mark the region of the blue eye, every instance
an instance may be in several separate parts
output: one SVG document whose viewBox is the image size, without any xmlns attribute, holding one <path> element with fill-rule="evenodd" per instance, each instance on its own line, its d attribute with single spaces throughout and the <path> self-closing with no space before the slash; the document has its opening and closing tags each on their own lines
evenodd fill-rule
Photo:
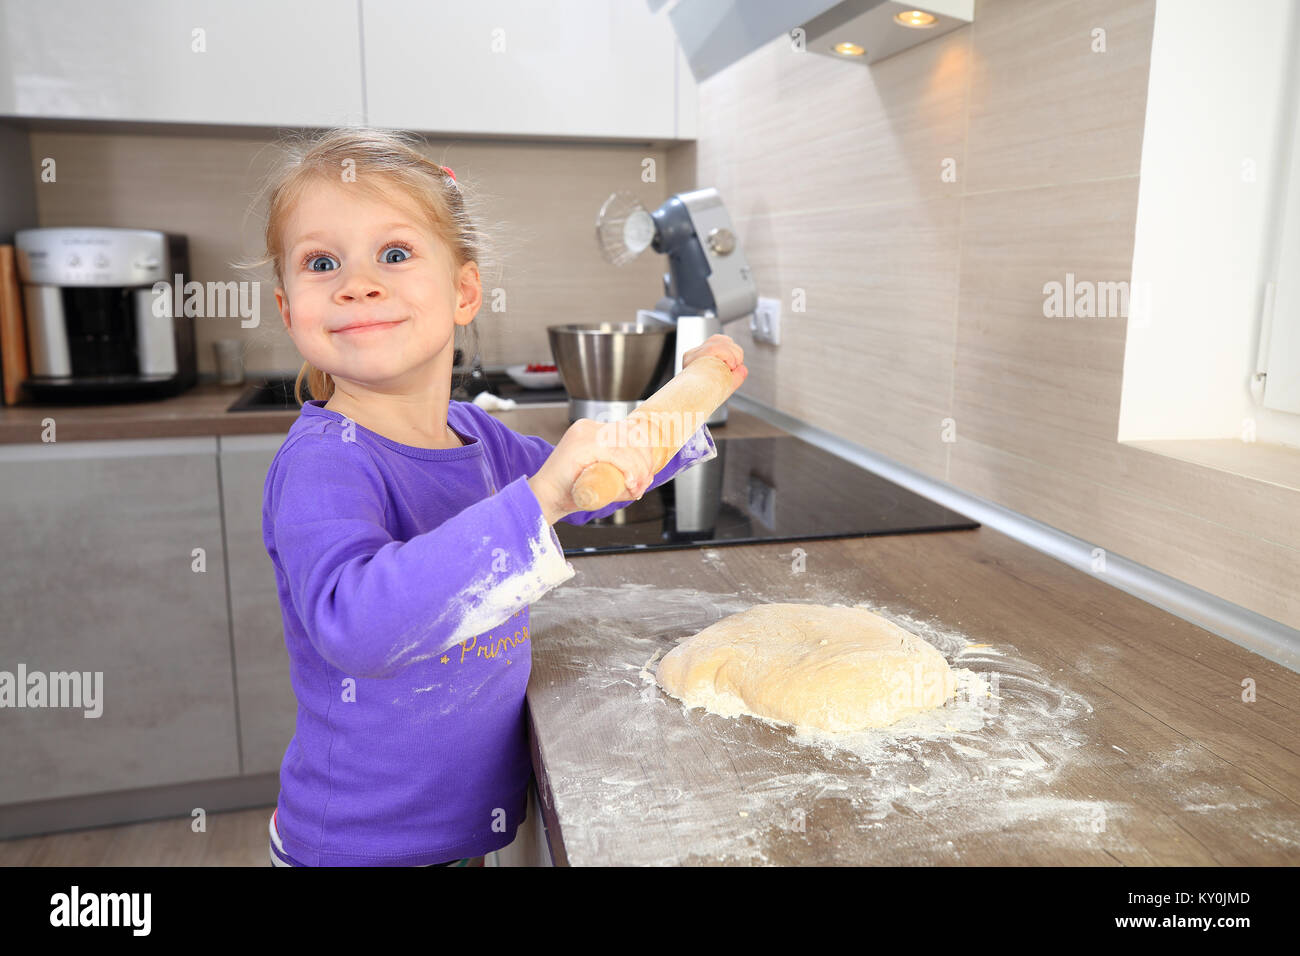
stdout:
<svg viewBox="0 0 1300 956">
<path fill-rule="evenodd" d="M 315 268 L 316 259 L 324 259 L 333 260 L 333 257 L 322 253 L 316 253 L 307 257 L 305 264 L 309 271 L 334 271 L 330 269 L 319 269 Z"/>
<path fill-rule="evenodd" d="M 412 247 L 404 241 L 394 241 L 384 248 L 381 261 L 388 264 L 395 264 L 406 261 L 412 256 Z M 331 268 L 316 268 L 316 260 L 327 260 L 338 263 L 337 259 L 322 250 L 315 250 L 303 256 L 302 265 L 310 271 L 316 272 L 335 271 L 341 267 L 341 263 Z M 389 257 L 388 253 L 393 250 L 397 250 L 403 253 L 402 257 L 394 259 Z"/>
</svg>

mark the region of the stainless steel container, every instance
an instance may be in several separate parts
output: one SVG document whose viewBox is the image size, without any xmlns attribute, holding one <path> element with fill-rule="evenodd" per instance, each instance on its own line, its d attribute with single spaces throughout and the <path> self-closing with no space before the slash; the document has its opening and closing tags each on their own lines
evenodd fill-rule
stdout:
<svg viewBox="0 0 1300 956">
<path fill-rule="evenodd" d="M 632 322 L 612 322 L 550 326 L 547 330 L 552 353 L 561 379 L 570 396 L 569 422 L 584 418 L 607 422 L 622 420 L 673 376 L 676 329 L 671 325 L 654 320 Z"/>
</svg>

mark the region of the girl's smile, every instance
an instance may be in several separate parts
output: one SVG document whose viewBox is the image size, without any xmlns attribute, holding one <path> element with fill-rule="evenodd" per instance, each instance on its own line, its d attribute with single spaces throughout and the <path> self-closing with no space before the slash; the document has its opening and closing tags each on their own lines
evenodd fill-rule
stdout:
<svg viewBox="0 0 1300 956">
<path fill-rule="evenodd" d="M 395 327 L 405 321 L 405 319 L 398 319 L 389 321 L 364 321 L 351 324 L 334 330 L 335 334 L 341 334 L 350 336 L 365 335 L 374 331 L 390 329 Z"/>
</svg>

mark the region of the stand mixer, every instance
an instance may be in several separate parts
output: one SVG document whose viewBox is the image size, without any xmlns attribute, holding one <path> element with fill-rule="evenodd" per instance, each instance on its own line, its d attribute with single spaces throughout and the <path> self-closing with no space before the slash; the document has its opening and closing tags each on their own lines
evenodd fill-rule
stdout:
<svg viewBox="0 0 1300 956">
<path fill-rule="evenodd" d="M 610 421 L 621 419 L 682 369 L 682 355 L 722 330 L 723 324 L 752 315 L 757 303 L 757 289 L 717 189 L 710 187 L 676 194 L 651 213 L 631 192 L 615 192 L 601 206 L 595 230 L 603 258 L 615 265 L 627 264 L 649 248 L 668 256 L 669 270 L 663 277 L 664 294 L 652 310 L 638 310 L 636 322 L 548 327 L 551 348 L 570 396 L 570 421 L 581 417 Z M 728 420 L 725 401 L 706 422 L 718 426 Z"/>
</svg>

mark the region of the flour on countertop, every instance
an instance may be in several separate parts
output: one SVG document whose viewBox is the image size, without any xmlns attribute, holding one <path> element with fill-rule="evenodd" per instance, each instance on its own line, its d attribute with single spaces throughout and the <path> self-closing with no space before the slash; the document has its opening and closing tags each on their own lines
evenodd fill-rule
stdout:
<svg viewBox="0 0 1300 956">
<path fill-rule="evenodd" d="M 1011 648 L 974 647 L 964 635 L 870 603 L 857 602 L 925 639 L 943 653 L 958 678 L 958 696 L 945 707 L 912 716 L 888 728 L 841 736 L 797 729 L 755 717 L 725 718 L 686 709 L 654 684 L 653 665 L 676 642 L 756 602 L 737 596 L 629 583 L 617 588 L 572 587 L 556 591 L 534 609 L 535 630 L 563 643 L 580 695 L 552 694 L 561 735 L 583 735 L 595 726 L 616 736 L 600 743 L 636 766 L 656 765 L 656 773 L 614 775 L 564 756 L 578 748 L 550 746 L 545 757 L 556 802 L 567 821 L 566 842 L 572 860 L 617 860 L 617 845 L 637 830 L 627 820 L 658 821 L 683 841 L 650 862 L 669 864 L 708 859 L 769 862 L 761 832 L 766 827 L 796 833 L 798 814 L 772 814 L 773 807 L 798 808 L 810 816 L 818 799 L 849 800 L 860 829 L 868 829 L 895 814 L 944 813 L 936 834 L 996 830 L 1022 819 L 1047 819 L 1063 841 L 1086 846 L 1098 819 L 1122 815 L 1123 807 L 1099 801 L 1058 799 L 1040 794 L 1086 740 L 1072 724 L 1092 710 L 1083 698 L 1054 686 L 1040 669 L 1020 659 Z M 712 781 L 672 780 L 672 753 L 712 747 L 731 753 L 755 746 L 756 724 L 768 725 L 784 743 L 770 754 L 791 771 L 773 775 L 732 761 L 733 772 Z"/>
<path fill-rule="evenodd" d="M 854 857 L 852 849 L 828 850 L 837 862 L 871 862 L 870 834 L 889 827 L 890 847 L 920 862 L 962 862 L 952 840 L 955 835 L 993 834 L 1012 857 L 1019 847 L 1123 851 L 1131 849 L 1123 833 L 1132 805 L 1059 788 L 1061 773 L 1077 761 L 1133 769 L 1109 744 L 1091 740 L 1080 725 L 1092 718 L 1093 707 L 1006 643 L 976 643 L 959 631 L 871 601 L 848 601 L 823 586 L 771 595 L 733 595 L 628 582 L 619 587 L 572 586 L 553 591 L 533 609 L 534 631 L 561 660 L 565 680 L 532 690 L 545 723 L 545 762 L 571 863 L 631 862 L 669 865 L 697 862 L 772 863 L 790 858 L 790 841 L 807 841 L 823 801 L 845 801 L 865 842 Z M 958 698 L 942 708 L 912 716 L 886 728 L 842 735 L 797 729 L 750 716 L 727 718 L 685 708 L 654 682 L 654 665 L 675 643 L 760 600 L 861 606 L 889 619 L 937 647 L 958 676 Z M 1275 845 L 1297 838 L 1294 821 L 1278 820 L 1261 835 Z M 1192 814 L 1232 800 L 1217 790 L 1183 807 Z M 701 549 L 702 562 L 726 566 L 719 549 Z M 639 768 L 611 773 L 614 763 Z"/>
</svg>

